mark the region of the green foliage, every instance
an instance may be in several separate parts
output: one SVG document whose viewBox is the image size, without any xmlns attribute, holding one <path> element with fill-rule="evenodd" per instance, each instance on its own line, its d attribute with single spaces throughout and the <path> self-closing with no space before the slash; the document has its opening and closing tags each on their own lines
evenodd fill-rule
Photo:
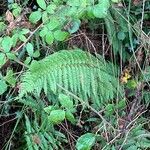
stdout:
<svg viewBox="0 0 150 150">
<path fill-rule="evenodd" d="M 63 110 L 52 110 L 50 113 L 50 115 L 48 117 L 49 122 L 54 124 L 58 124 L 62 122 L 65 118 L 65 111 Z"/>
<path fill-rule="evenodd" d="M 115 94 L 118 85 L 115 76 L 111 72 L 110 64 L 105 62 L 102 58 L 98 59 L 90 54 L 81 50 L 73 50 L 69 51 L 63 50 L 59 52 L 49 56 L 40 61 L 33 61 L 28 71 L 23 76 L 21 85 L 20 96 L 23 96 L 28 93 L 32 93 L 40 95 L 42 89 L 44 89 L 45 94 L 52 92 L 57 93 L 64 90 L 70 91 L 74 94 L 77 95 L 84 100 L 89 100 L 86 98 L 90 97 L 93 99 L 93 103 L 99 106 L 104 103 L 108 100 L 113 98 Z"/>
<path fill-rule="evenodd" d="M 96 141 L 95 135 L 91 133 L 87 133 L 83 135 L 77 140 L 76 146 L 77 150 L 90 150 L 93 145 L 95 144 L 95 139 Z"/>
<path fill-rule="evenodd" d="M 149 89 L 150 74 L 149 59 L 149 19 L 150 1 L 145 1 L 141 2 L 128 0 L 120 1 L 122 0 L 38 0 L 34 1 L 26 0 L 17 1 L 9 0 L 8 2 L 7 13 L 3 12 L 0 17 L 0 111 L 0 127 L 6 129 L 7 135 L 0 130 L 1 140 L 8 143 L 2 144 L 3 149 L 56 150 L 74 149 L 81 150 L 99 149 L 110 150 L 122 149 L 123 150 L 140 150 L 150 148 L 148 117 L 149 113 L 144 111 L 149 107 L 150 90 Z M 128 63 L 131 68 L 131 77 L 129 80 L 124 73 L 124 69 Z M 126 77 L 126 82 L 120 86 L 119 75 L 122 79 Z M 139 99 L 134 110 L 130 109 L 134 104 L 135 98 Z M 3 4 L 7 0 L 2 0 L 0 11 L 2 10 Z M 81 46 L 83 50 L 75 49 Z M 112 62 L 106 62 L 107 59 Z"/>
<path fill-rule="evenodd" d="M 7 89 L 7 85 L 5 81 L 4 80 L 0 80 L 0 95 L 2 95 Z"/>
</svg>

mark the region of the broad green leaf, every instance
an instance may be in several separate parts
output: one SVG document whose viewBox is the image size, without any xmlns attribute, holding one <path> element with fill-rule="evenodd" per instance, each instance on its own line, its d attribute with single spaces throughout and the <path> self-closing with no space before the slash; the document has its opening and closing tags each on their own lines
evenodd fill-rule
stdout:
<svg viewBox="0 0 150 150">
<path fill-rule="evenodd" d="M 71 122 L 72 124 L 76 124 L 76 119 L 75 119 L 73 114 L 68 110 L 68 112 L 67 110 L 65 116 L 67 120 Z"/>
<path fill-rule="evenodd" d="M 54 36 L 53 36 L 52 32 L 48 32 L 46 35 L 45 39 L 47 43 L 48 44 L 52 44 L 54 40 Z"/>
<path fill-rule="evenodd" d="M 63 31 L 59 30 L 58 30 L 54 32 L 54 38 L 58 41 L 64 41 L 68 36 L 69 35 L 68 32 Z"/>
<path fill-rule="evenodd" d="M 19 38 L 19 34 L 17 33 L 12 36 L 13 47 L 15 47 L 17 42 Z"/>
<path fill-rule="evenodd" d="M 22 34 L 21 35 L 20 33 L 19 38 L 22 42 L 26 42 L 27 38 Z"/>
<path fill-rule="evenodd" d="M 45 0 L 36 0 L 38 4 L 41 8 L 45 10 L 46 8 L 46 4 Z"/>
<path fill-rule="evenodd" d="M 0 67 L 2 67 L 6 62 L 6 57 L 4 53 L 0 53 Z"/>
<path fill-rule="evenodd" d="M 15 17 L 18 17 L 21 13 L 22 9 L 19 5 L 15 10 L 14 8 L 12 12 Z"/>
<path fill-rule="evenodd" d="M 7 85 L 5 81 L 4 80 L 0 80 L 0 95 L 2 95 L 7 89 Z"/>
<path fill-rule="evenodd" d="M 48 106 L 44 108 L 44 111 L 49 114 L 50 114 L 50 113 L 52 110 L 53 106 Z"/>
<path fill-rule="evenodd" d="M 31 57 L 26 57 L 26 60 L 24 62 L 27 66 L 31 61 L 32 60 Z"/>
<path fill-rule="evenodd" d="M 69 33 L 71 33 L 72 34 L 79 30 L 79 29 L 81 22 L 79 19 L 77 20 L 72 21 L 71 25 L 72 23 L 72 26 L 68 29 Z"/>
<path fill-rule="evenodd" d="M 33 57 L 36 58 L 38 58 L 40 56 L 40 52 L 41 51 L 37 50 L 33 53 Z"/>
<path fill-rule="evenodd" d="M 25 28 L 23 28 L 20 33 L 25 35 L 30 32 L 30 30 Z"/>
<path fill-rule="evenodd" d="M 5 81 L 9 83 L 11 86 L 15 86 L 16 82 L 16 80 L 14 76 L 14 74 L 12 70 L 8 70 L 6 75 L 4 79 L 5 79 Z"/>
<path fill-rule="evenodd" d="M 90 150 L 94 144 L 96 139 L 94 134 L 90 133 L 87 133 L 85 134 L 80 137 L 79 138 L 77 141 L 76 146 L 77 150 Z"/>
<path fill-rule="evenodd" d="M 45 27 L 40 31 L 39 35 L 43 38 L 48 32 L 48 28 L 46 27 Z"/>
<path fill-rule="evenodd" d="M 59 25 L 60 27 L 60 23 L 57 18 L 53 17 L 52 19 L 51 17 L 49 24 L 48 22 L 47 27 L 49 30 L 53 30 L 56 29 Z"/>
<path fill-rule="evenodd" d="M 70 98 L 70 97 L 64 94 L 59 94 L 59 101 L 61 105 L 67 109 L 72 109 L 73 107 L 73 102 Z"/>
<path fill-rule="evenodd" d="M 34 11 L 36 12 L 32 12 L 29 17 L 29 21 L 33 23 L 36 23 L 41 19 L 42 15 L 40 11 Z"/>
<path fill-rule="evenodd" d="M 33 55 L 34 49 L 32 44 L 31 43 L 27 43 L 26 45 L 26 49 L 28 53 L 28 54 L 31 58 Z"/>
<path fill-rule="evenodd" d="M 124 40 L 126 36 L 124 32 L 120 31 L 121 32 L 118 32 L 117 36 L 119 40 Z"/>
<path fill-rule="evenodd" d="M 107 16 L 109 7 L 110 7 L 110 1 L 108 0 L 102 0 L 98 3 L 100 4 L 98 4 L 93 7 L 93 13 L 95 17 L 100 18 L 105 18 Z"/>
<path fill-rule="evenodd" d="M 16 53 L 10 52 L 8 53 L 6 53 L 7 58 L 11 60 L 17 60 L 17 58 L 15 54 Z"/>
<path fill-rule="evenodd" d="M 62 122 L 65 118 L 65 111 L 63 110 L 55 110 L 51 111 L 51 112 L 49 116 L 48 115 L 48 119 L 51 123 L 55 124 L 58 124 Z"/>
<path fill-rule="evenodd" d="M 46 9 L 47 13 L 52 14 L 56 13 L 55 12 L 55 9 L 58 7 L 54 4 L 49 4 L 51 5 L 48 5 Z"/>
<path fill-rule="evenodd" d="M 0 32 L 3 32 L 6 28 L 6 26 L 4 22 L 0 22 Z"/>
<path fill-rule="evenodd" d="M 48 15 L 46 11 L 45 10 L 42 14 L 42 21 L 43 23 L 47 22 L 48 19 Z"/>
<path fill-rule="evenodd" d="M 9 52 L 13 44 L 12 39 L 13 38 L 11 38 L 8 36 L 7 36 L 3 38 L 2 43 L 2 47 L 5 53 L 6 51 L 6 53 Z"/>
</svg>

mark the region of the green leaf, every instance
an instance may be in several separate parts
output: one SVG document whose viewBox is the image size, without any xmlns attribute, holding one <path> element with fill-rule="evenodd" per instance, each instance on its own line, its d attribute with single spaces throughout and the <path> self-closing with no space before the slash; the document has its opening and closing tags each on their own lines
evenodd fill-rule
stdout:
<svg viewBox="0 0 150 150">
<path fill-rule="evenodd" d="M 98 3 L 100 4 L 98 4 L 93 7 L 93 13 L 95 17 L 100 18 L 105 18 L 107 16 L 109 7 L 110 7 L 110 1 L 108 0 L 102 0 Z"/>
<path fill-rule="evenodd" d="M 87 133 L 85 134 L 80 137 L 79 138 L 77 141 L 76 146 L 77 150 L 90 150 L 94 144 L 96 139 L 94 134 L 90 133 Z"/>
<path fill-rule="evenodd" d="M 45 10 L 42 14 L 42 21 L 43 23 L 47 22 L 48 19 L 48 15 L 46 11 Z"/>
<path fill-rule="evenodd" d="M 41 19 L 42 15 L 40 11 L 34 11 L 36 12 L 32 12 L 29 17 L 29 21 L 35 24 L 36 23 Z"/>
<path fill-rule="evenodd" d="M 125 99 L 121 99 L 123 100 L 120 100 L 118 104 L 116 105 L 117 109 L 121 109 L 125 108 L 126 104 L 126 100 Z"/>
<path fill-rule="evenodd" d="M 34 52 L 34 49 L 32 44 L 31 43 L 27 43 L 26 45 L 26 49 L 28 53 L 29 56 L 32 57 Z"/>
<path fill-rule="evenodd" d="M 44 111 L 49 114 L 50 114 L 50 113 L 52 110 L 53 106 L 48 106 L 44 108 Z"/>
<path fill-rule="evenodd" d="M 81 22 L 79 19 L 78 20 L 74 20 L 72 23 L 72 25 L 68 30 L 70 34 L 72 34 L 79 30 L 79 29 Z"/>
<path fill-rule="evenodd" d="M 115 105 L 113 104 L 108 104 L 105 109 L 105 114 L 109 116 L 110 116 L 114 113 L 115 109 Z"/>
<path fill-rule="evenodd" d="M 51 4 L 49 5 L 48 5 L 46 9 L 47 13 L 52 14 L 56 13 L 55 12 L 56 6 L 55 4 Z"/>
<path fill-rule="evenodd" d="M 36 0 L 38 5 L 43 9 L 45 10 L 46 8 L 46 4 L 45 0 Z"/>
<path fill-rule="evenodd" d="M 19 34 L 17 33 L 12 36 L 13 47 L 15 47 L 17 42 L 19 38 Z"/>
<path fill-rule="evenodd" d="M 20 33 L 20 34 L 24 34 L 25 35 L 30 32 L 30 30 L 25 28 L 23 28 L 21 32 Z"/>
<path fill-rule="evenodd" d="M 44 35 L 45 37 L 48 32 L 48 28 L 44 26 L 44 27 L 40 32 L 39 34 L 43 39 Z"/>
<path fill-rule="evenodd" d="M 0 95 L 2 95 L 7 89 L 7 85 L 5 81 L 4 80 L 0 80 Z"/>
<path fill-rule="evenodd" d="M 71 122 L 71 123 L 75 125 L 76 123 L 76 119 L 75 119 L 73 114 L 68 110 L 68 112 L 67 110 L 65 115 L 67 120 Z"/>
<path fill-rule="evenodd" d="M 54 36 L 53 36 L 52 32 L 48 32 L 46 35 L 45 39 L 47 43 L 48 44 L 52 44 L 54 40 Z"/>
<path fill-rule="evenodd" d="M 52 19 L 51 17 L 49 24 L 48 22 L 47 27 L 49 30 L 53 30 L 56 29 L 59 25 L 60 27 L 60 23 L 57 18 L 53 17 Z"/>
<path fill-rule="evenodd" d="M 73 107 L 73 102 L 70 98 L 70 97 L 64 94 L 59 94 L 59 101 L 62 106 L 67 109 L 72 109 Z"/>
<path fill-rule="evenodd" d="M 20 14 L 22 10 L 20 6 L 18 6 L 15 10 L 14 8 L 12 12 L 15 17 L 18 17 Z"/>
<path fill-rule="evenodd" d="M 0 53 L 0 67 L 4 65 L 6 62 L 6 57 L 4 53 Z"/>
<path fill-rule="evenodd" d="M 22 42 L 26 42 L 27 40 L 27 39 L 22 33 L 21 35 L 20 33 L 19 38 Z"/>
<path fill-rule="evenodd" d="M 31 57 L 26 57 L 26 60 L 24 62 L 27 66 L 31 61 L 32 60 Z"/>
<path fill-rule="evenodd" d="M 7 36 L 3 38 L 2 43 L 2 47 L 5 53 L 6 51 L 6 53 L 9 52 L 13 44 L 12 39 L 13 38 L 11 38 L 8 36 Z"/>
<path fill-rule="evenodd" d="M 16 60 L 17 59 L 16 55 L 12 52 L 8 52 L 10 53 L 6 53 L 7 58 L 11 60 Z"/>
<path fill-rule="evenodd" d="M 11 86 L 15 86 L 16 82 L 16 80 L 14 76 L 14 74 L 12 70 L 8 70 L 6 75 L 4 79 L 5 79 L 5 81 L 9 83 Z"/>
<path fill-rule="evenodd" d="M 67 38 L 69 34 L 67 32 L 59 30 L 58 30 L 54 32 L 54 38 L 58 41 L 63 41 Z"/>
<path fill-rule="evenodd" d="M 48 115 L 48 119 L 51 123 L 55 124 L 58 124 L 62 122 L 65 118 L 65 111 L 63 110 L 55 110 L 51 111 L 51 112 L 49 116 Z"/>
<path fill-rule="evenodd" d="M 124 40 L 126 36 L 124 32 L 120 31 L 121 32 L 118 32 L 117 36 L 119 40 Z"/>
<path fill-rule="evenodd" d="M 0 32 L 3 32 L 6 28 L 6 26 L 4 22 L 0 22 Z"/>
<path fill-rule="evenodd" d="M 36 58 L 38 58 L 40 56 L 40 52 L 41 51 L 37 50 L 33 53 L 33 57 Z"/>
</svg>

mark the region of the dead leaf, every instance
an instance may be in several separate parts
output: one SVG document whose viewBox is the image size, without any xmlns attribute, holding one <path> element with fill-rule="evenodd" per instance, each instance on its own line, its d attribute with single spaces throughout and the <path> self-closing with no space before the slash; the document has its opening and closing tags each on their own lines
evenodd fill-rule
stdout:
<svg viewBox="0 0 150 150">
<path fill-rule="evenodd" d="M 14 17 L 12 13 L 8 10 L 7 9 L 6 15 L 6 19 L 9 23 L 14 22 Z"/>
</svg>

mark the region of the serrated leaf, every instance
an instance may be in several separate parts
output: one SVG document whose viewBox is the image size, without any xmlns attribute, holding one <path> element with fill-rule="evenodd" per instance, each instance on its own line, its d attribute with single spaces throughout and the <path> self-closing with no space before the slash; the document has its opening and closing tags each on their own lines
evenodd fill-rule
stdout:
<svg viewBox="0 0 150 150">
<path fill-rule="evenodd" d="M 36 0 L 38 5 L 43 9 L 45 10 L 46 8 L 46 4 L 45 0 Z"/>
<path fill-rule="evenodd" d="M 32 12 L 29 17 L 29 21 L 33 23 L 36 23 L 41 19 L 42 15 L 40 11 L 34 11 L 36 12 Z"/>
<path fill-rule="evenodd" d="M 63 110 L 55 110 L 51 111 L 51 112 L 49 116 L 48 115 L 48 119 L 51 123 L 55 124 L 58 124 L 62 122 L 65 118 L 65 111 Z"/>
<path fill-rule="evenodd" d="M 87 133 L 85 134 L 80 137 L 79 138 L 77 141 L 76 146 L 77 150 L 90 150 L 94 144 L 96 139 L 94 134 L 90 133 Z"/>
</svg>

